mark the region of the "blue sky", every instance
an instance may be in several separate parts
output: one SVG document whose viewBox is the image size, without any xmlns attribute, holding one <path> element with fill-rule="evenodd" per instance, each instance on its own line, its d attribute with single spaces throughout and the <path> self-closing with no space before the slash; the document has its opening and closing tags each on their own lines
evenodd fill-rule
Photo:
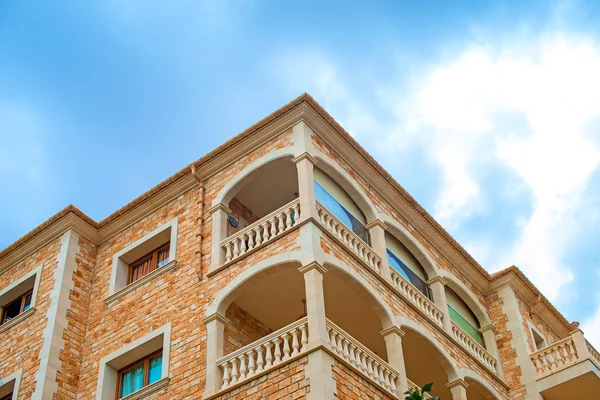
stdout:
<svg viewBox="0 0 600 400">
<path fill-rule="evenodd" d="M 191 1 L 109 0 L 95 1 L 1 1 L 0 5 L 0 176 L 3 194 L 0 198 L 0 249 L 5 247 L 71 202 L 95 219 L 101 219 L 304 91 L 316 98 L 490 272 L 515 264 L 520 267 L 569 319 L 581 321 L 588 335 L 600 346 L 600 256 L 598 252 L 600 202 L 600 9 L 595 2 L 406 1 L 350 2 Z"/>
</svg>

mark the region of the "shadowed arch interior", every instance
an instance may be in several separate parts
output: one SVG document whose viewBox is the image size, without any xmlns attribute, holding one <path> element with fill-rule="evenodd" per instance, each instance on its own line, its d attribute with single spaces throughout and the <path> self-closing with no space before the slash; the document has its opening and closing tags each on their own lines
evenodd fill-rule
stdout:
<svg viewBox="0 0 600 400">
<path fill-rule="evenodd" d="M 432 394 L 438 396 L 442 399 L 452 399 L 450 390 L 445 385 L 456 376 L 455 372 L 451 364 L 437 348 L 424 336 L 417 331 L 405 326 L 400 327 L 405 333 L 402 339 L 402 345 L 404 356 L 406 371 L 408 379 L 421 387 L 425 384 L 430 382 L 434 383 Z"/>
<path fill-rule="evenodd" d="M 225 338 L 226 354 L 243 346 L 251 343 L 270 333 L 288 325 L 300 318 L 305 312 L 303 300 L 305 299 L 305 288 L 303 275 L 298 271 L 300 264 L 296 263 L 286 263 L 262 271 L 244 282 L 227 296 L 223 301 L 223 305 L 227 307 L 225 315 L 230 321 L 225 327 Z M 236 341 L 233 345 L 227 342 Z"/>
<path fill-rule="evenodd" d="M 326 265 L 328 271 L 324 276 L 324 286 L 326 317 L 380 357 L 387 361 L 387 355 L 385 342 L 379 331 L 391 325 L 391 318 L 374 297 L 360 284 L 355 279 L 338 268 Z"/>
<path fill-rule="evenodd" d="M 467 389 L 467 398 L 470 400 L 499 400 L 483 385 L 476 380 L 472 379 L 473 378 L 466 377 L 465 382 L 469 385 Z"/>
</svg>

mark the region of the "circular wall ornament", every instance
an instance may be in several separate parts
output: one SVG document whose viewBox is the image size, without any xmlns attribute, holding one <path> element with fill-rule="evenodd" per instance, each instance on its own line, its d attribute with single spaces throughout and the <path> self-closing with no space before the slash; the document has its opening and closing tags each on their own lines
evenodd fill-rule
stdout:
<svg viewBox="0 0 600 400">
<path fill-rule="evenodd" d="M 238 223 L 235 217 L 231 216 L 229 218 L 229 222 L 232 227 L 236 228 L 238 224 Z"/>
</svg>

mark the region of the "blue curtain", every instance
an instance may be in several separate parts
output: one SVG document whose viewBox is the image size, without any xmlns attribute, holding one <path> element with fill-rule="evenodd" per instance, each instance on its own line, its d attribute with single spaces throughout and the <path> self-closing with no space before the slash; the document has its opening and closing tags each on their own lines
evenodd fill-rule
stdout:
<svg viewBox="0 0 600 400">
<path fill-rule="evenodd" d="M 150 359 L 149 364 L 149 375 L 148 384 L 151 384 L 161 379 L 162 367 L 162 354 L 160 354 Z"/>
<path fill-rule="evenodd" d="M 139 365 L 134 367 L 128 371 L 124 373 L 122 377 L 121 390 L 120 397 L 124 397 L 134 392 L 143 388 L 144 374 L 144 363 L 140 363 Z"/>
<path fill-rule="evenodd" d="M 365 243 L 369 244 L 369 237 L 368 232 L 364 225 L 347 210 L 330 194 L 321 186 L 315 181 L 314 183 L 316 200 L 328 210 L 337 218 L 362 239 Z"/>
</svg>

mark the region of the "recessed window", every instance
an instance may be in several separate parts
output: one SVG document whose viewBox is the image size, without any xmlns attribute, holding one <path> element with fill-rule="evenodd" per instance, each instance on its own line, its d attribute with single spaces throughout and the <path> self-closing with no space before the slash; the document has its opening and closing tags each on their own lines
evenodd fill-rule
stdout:
<svg viewBox="0 0 600 400">
<path fill-rule="evenodd" d="M 129 273 L 128 284 L 134 282 L 142 277 L 166 264 L 170 261 L 169 255 L 170 247 L 170 243 L 167 243 L 152 251 L 130 264 Z"/>
<path fill-rule="evenodd" d="M 2 306 L 2 318 L 0 324 L 4 324 L 17 316 L 22 313 L 26 311 L 31 307 L 31 303 L 33 292 L 34 291 L 30 290 L 19 297 L 6 305 Z"/>
<path fill-rule="evenodd" d="M 10 393 L 5 396 L 1 397 L 0 400 L 12 400 L 13 395 L 14 394 Z"/>
<path fill-rule="evenodd" d="M 143 388 L 156 382 L 162 378 L 162 349 L 126 367 L 119 371 L 119 386 L 119 398 L 122 398 L 131 394 Z"/>
<path fill-rule="evenodd" d="M 539 350 L 547 346 L 546 340 L 544 339 L 542 335 L 539 334 L 536 330 L 532 328 L 531 331 L 533 337 L 536 350 Z"/>
</svg>

